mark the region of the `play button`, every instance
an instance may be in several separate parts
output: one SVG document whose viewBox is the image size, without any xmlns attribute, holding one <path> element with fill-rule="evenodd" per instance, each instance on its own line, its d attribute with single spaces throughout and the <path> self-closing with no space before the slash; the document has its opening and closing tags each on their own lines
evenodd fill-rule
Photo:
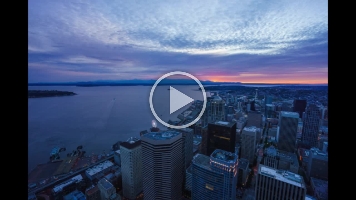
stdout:
<svg viewBox="0 0 356 200">
<path fill-rule="evenodd" d="M 188 73 L 179 71 L 176 71 L 165 74 L 158 79 L 155 83 L 151 89 L 150 94 L 149 100 L 150 108 L 152 113 L 158 122 L 159 121 L 162 125 L 171 128 L 180 129 L 189 127 L 199 121 L 203 114 L 205 110 L 206 106 L 206 95 L 205 90 L 203 86 L 197 78 L 192 75 Z M 195 81 L 199 86 L 202 93 L 203 99 L 202 97 L 203 102 L 198 105 L 200 105 L 199 109 L 201 108 L 200 112 L 195 110 L 184 111 L 182 114 L 183 118 L 178 125 L 173 125 L 166 122 L 159 117 L 156 112 L 153 105 L 153 95 L 159 83 L 164 79 L 174 75 L 186 76 Z M 176 86 L 175 87 L 169 86 L 169 114 L 175 113 L 179 114 L 181 112 L 177 112 L 190 104 L 196 100 L 187 95 L 181 91 L 183 90 L 178 90 Z M 165 107 L 164 103 L 160 102 L 160 104 L 155 104 L 161 109 Z M 199 115 L 194 115 L 195 119 L 193 121 L 191 112 Z M 162 99 L 168 103 L 168 98 L 164 98 Z M 161 96 L 158 96 L 158 99 L 162 100 Z M 186 120 L 187 117 L 192 117 L 188 120 Z M 161 117 L 164 115 L 159 112 Z M 168 107 L 166 108 L 167 112 L 168 112 Z M 195 108 L 197 106 L 191 106 Z"/>
<path fill-rule="evenodd" d="M 194 101 L 195 100 L 186 95 L 174 88 L 175 87 L 170 86 L 170 114 L 171 114 L 188 104 Z"/>
</svg>

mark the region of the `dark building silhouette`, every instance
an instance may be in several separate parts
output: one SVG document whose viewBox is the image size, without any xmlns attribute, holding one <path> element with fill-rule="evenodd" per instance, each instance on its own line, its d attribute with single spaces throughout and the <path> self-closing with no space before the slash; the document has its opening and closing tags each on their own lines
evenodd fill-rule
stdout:
<svg viewBox="0 0 356 200">
<path fill-rule="evenodd" d="M 306 100 L 295 99 L 293 103 L 293 112 L 297 112 L 299 114 L 299 118 L 302 118 L 303 114 L 303 111 L 304 113 L 306 108 L 307 102 Z"/>
<path fill-rule="evenodd" d="M 278 126 L 279 126 L 278 143 L 278 149 L 289 152 L 294 153 L 296 146 L 296 140 L 298 125 L 298 121 L 299 117 L 298 113 L 294 112 L 291 112 L 281 111 Z"/>
<path fill-rule="evenodd" d="M 207 150 L 207 154 L 210 155 L 217 149 L 219 149 L 227 151 L 234 153 L 235 151 L 236 129 L 236 122 L 215 121 L 217 122 L 213 123 L 209 123 L 208 126 Z"/>
<path fill-rule="evenodd" d="M 249 113 L 248 111 L 247 125 L 245 126 L 254 126 L 258 128 L 261 128 L 262 126 L 262 115 L 260 111 L 250 111 Z"/>
<path fill-rule="evenodd" d="M 250 104 L 251 107 L 250 108 L 251 111 L 256 111 L 255 106 L 255 101 L 251 101 Z"/>
<path fill-rule="evenodd" d="M 311 104 L 309 105 L 308 105 L 304 114 L 303 122 L 302 137 L 302 141 L 303 143 L 308 145 L 311 147 L 317 147 L 318 145 L 319 126 L 320 122 L 320 110 L 315 104 Z"/>
</svg>

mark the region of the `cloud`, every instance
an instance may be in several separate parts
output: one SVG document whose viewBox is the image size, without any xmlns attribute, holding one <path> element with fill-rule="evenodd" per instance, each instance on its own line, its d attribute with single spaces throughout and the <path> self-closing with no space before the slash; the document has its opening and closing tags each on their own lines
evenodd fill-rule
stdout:
<svg viewBox="0 0 356 200">
<path fill-rule="evenodd" d="M 203 70 L 207 73 L 215 72 L 228 74 L 243 71 L 252 71 L 256 73 L 275 71 L 284 65 L 283 69 L 302 68 L 308 71 L 308 66 L 316 66 L 320 68 L 327 68 L 328 24 L 328 1 L 235 1 L 211 1 L 195 0 L 167 1 L 153 0 L 148 2 L 144 1 L 83 1 L 43 1 L 35 0 L 29 2 L 28 33 L 29 71 L 33 63 L 47 63 L 48 68 L 87 72 L 95 72 L 132 73 L 145 77 L 173 69 L 179 68 L 199 73 Z"/>
</svg>

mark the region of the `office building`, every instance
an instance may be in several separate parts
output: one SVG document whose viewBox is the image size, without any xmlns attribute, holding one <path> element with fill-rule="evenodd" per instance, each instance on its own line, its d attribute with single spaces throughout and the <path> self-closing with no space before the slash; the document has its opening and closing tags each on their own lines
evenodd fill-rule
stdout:
<svg viewBox="0 0 356 200">
<path fill-rule="evenodd" d="M 235 152 L 236 132 L 236 122 L 216 121 L 216 122 L 208 124 L 207 153 L 209 155 L 211 155 L 216 149 L 220 149 L 234 153 Z"/>
<path fill-rule="evenodd" d="M 100 179 L 97 185 L 100 191 L 101 200 L 121 200 L 120 194 L 119 196 L 118 193 L 117 195 L 115 187 L 106 179 L 104 178 L 101 179 Z"/>
<path fill-rule="evenodd" d="M 299 165 L 297 156 L 293 153 L 287 152 L 280 150 L 277 149 L 273 146 L 269 146 L 271 147 L 266 148 L 264 152 L 263 164 L 266 166 L 281 170 L 286 170 L 297 174 L 299 169 Z"/>
<path fill-rule="evenodd" d="M 97 185 L 95 187 L 94 185 L 86 189 L 85 193 L 86 199 L 87 200 L 100 200 L 101 197 L 100 192 L 100 191 Z"/>
<path fill-rule="evenodd" d="M 103 178 L 104 174 L 108 173 L 109 171 L 113 169 L 114 165 L 110 160 L 106 160 L 106 161 L 100 163 L 90 168 L 85 171 L 86 176 L 91 180 L 98 180 L 102 178 Z"/>
<path fill-rule="evenodd" d="M 265 115 L 267 118 L 271 118 L 275 117 L 275 105 L 271 104 L 266 104 L 265 107 Z"/>
<path fill-rule="evenodd" d="M 241 186 L 244 186 L 246 183 L 248 179 L 248 176 L 250 172 L 249 165 L 249 161 L 246 159 L 242 158 L 238 160 L 238 177 L 237 184 Z"/>
<path fill-rule="evenodd" d="M 72 192 L 78 188 L 78 186 L 82 185 L 84 182 L 84 181 L 83 177 L 79 174 L 59 184 L 54 186 L 52 190 L 52 192 L 55 198 L 60 198 Z"/>
<path fill-rule="evenodd" d="M 182 154 L 183 144 L 182 133 L 174 130 L 167 130 L 169 131 L 153 132 L 147 133 L 141 137 L 143 176 L 143 193 L 145 199 L 180 199 L 182 195 L 183 178 L 182 175 L 182 164 L 184 159 Z"/>
<path fill-rule="evenodd" d="M 123 196 L 129 199 L 135 199 L 142 191 L 142 157 L 141 140 L 136 138 L 132 137 L 127 140 L 128 141 L 120 143 L 120 149 L 122 160 L 121 159 L 122 165 L 121 171 L 122 173 Z"/>
<path fill-rule="evenodd" d="M 241 158 L 245 158 L 246 159 L 252 164 L 254 160 L 256 153 L 255 155 L 256 149 L 256 143 L 260 141 L 257 141 L 257 131 L 259 131 L 256 127 L 252 126 L 253 127 L 246 127 L 242 130 L 241 137 Z"/>
<path fill-rule="evenodd" d="M 184 172 L 190 165 L 193 157 L 193 129 L 189 128 L 184 128 L 175 130 L 182 133 L 183 145 L 183 152 L 182 152 L 184 157 L 183 168 Z"/>
<path fill-rule="evenodd" d="M 296 99 L 293 102 L 293 112 L 297 112 L 299 114 L 299 118 L 302 118 L 303 114 L 303 111 L 304 113 L 307 105 L 307 101 L 306 100 Z"/>
<path fill-rule="evenodd" d="M 313 196 L 318 200 L 328 200 L 328 181 L 322 180 L 312 177 L 311 176 L 311 180 L 310 180 L 313 193 Z"/>
<path fill-rule="evenodd" d="M 121 166 L 121 160 L 120 149 L 119 149 L 115 151 L 114 154 L 114 161 L 116 165 Z"/>
<path fill-rule="evenodd" d="M 207 125 L 209 123 L 217 121 L 225 121 L 225 101 L 219 96 L 215 95 L 211 97 L 207 97 L 207 99 L 206 108 L 202 117 L 202 125 L 203 127 Z"/>
<path fill-rule="evenodd" d="M 237 156 L 233 153 L 218 149 L 212 153 L 210 157 L 200 154 L 195 155 L 193 159 L 192 166 L 192 199 L 200 200 L 212 200 L 219 199 L 223 200 L 227 199 L 232 200 L 236 199 L 237 170 L 238 164 Z"/>
<path fill-rule="evenodd" d="M 312 177 L 323 180 L 328 180 L 328 153 L 325 153 L 316 148 L 311 148 L 309 151 L 307 171 L 307 175 L 310 177 Z"/>
<path fill-rule="evenodd" d="M 258 128 L 261 128 L 262 126 L 262 116 L 261 112 L 257 111 L 250 111 L 249 113 L 248 111 L 247 118 L 247 125 L 245 126 L 254 126 Z"/>
<path fill-rule="evenodd" d="M 305 116 L 303 120 L 302 140 L 303 143 L 309 145 L 309 147 L 317 147 L 318 145 L 318 141 L 320 117 L 320 111 L 318 107 L 314 104 L 309 104 L 311 105 L 308 105 L 305 112 Z"/>
<path fill-rule="evenodd" d="M 63 200 L 86 200 L 86 198 L 84 194 L 81 191 L 75 190 L 74 191 L 64 196 L 63 195 Z"/>
<path fill-rule="evenodd" d="M 306 187 L 303 179 L 300 175 L 287 171 L 279 170 L 260 164 L 258 169 L 258 173 L 256 178 L 255 193 L 255 200 L 268 200 L 283 199 L 304 200 L 306 195 Z"/>
<path fill-rule="evenodd" d="M 299 117 L 298 113 L 294 112 L 291 112 L 281 111 L 278 126 L 279 126 L 278 145 L 278 149 L 289 152 L 294 153 L 296 149 L 296 141 L 298 126 L 298 121 Z"/>
</svg>

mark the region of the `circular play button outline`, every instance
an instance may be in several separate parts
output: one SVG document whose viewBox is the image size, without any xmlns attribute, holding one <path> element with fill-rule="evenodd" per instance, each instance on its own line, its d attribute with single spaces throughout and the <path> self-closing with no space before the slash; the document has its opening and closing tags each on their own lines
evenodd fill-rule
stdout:
<svg viewBox="0 0 356 200">
<path fill-rule="evenodd" d="M 151 111 L 154 116 L 159 122 L 165 126 L 170 128 L 179 129 L 186 128 L 194 124 L 199 121 L 199 120 L 202 116 L 203 115 L 206 108 L 206 104 L 207 100 L 205 90 L 203 86 L 199 80 L 197 78 L 190 74 L 186 72 L 178 71 L 173 71 L 175 72 L 170 72 L 165 74 L 158 79 L 155 83 L 151 89 L 149 98 L 149 102 Z M 196 119 L 189 123 L 181 126 L 177 126 L 169 124 L 163 121 L 156 113 L 153 107 L 152 99 L 154 91 L 159 83 L 164 79 L 173 75 L 182 75 L 187 76 L 195 81 L 199 86 L 200 87 L 203 94 L 204 99 L 203 100 L 203 107 L 198 116 Z"/>
</svg>

